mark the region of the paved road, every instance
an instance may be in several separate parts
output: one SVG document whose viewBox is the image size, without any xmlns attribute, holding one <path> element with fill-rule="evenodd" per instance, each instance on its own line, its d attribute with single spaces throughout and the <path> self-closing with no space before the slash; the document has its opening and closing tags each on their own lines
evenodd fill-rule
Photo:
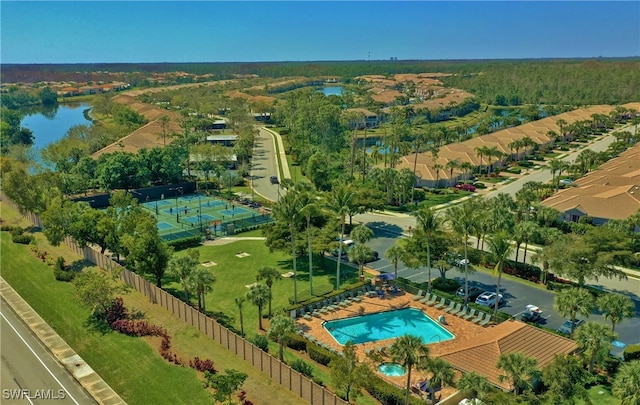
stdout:
<svg viewBox="0 0 640 405">
<path fill-rule="evenodd" d="M 1 338 L 1 346 L 0 350 L 2 362 L 0 369 L 0 385 L 2 392 L 0 403 L 5 404 L 42 404 L 46 403 L 67 404 L 97 404 L 67 371 L 50 353 L 42 344 L 3 302 L 2 305 L 0 334 Z"/>
<path fill-rule="evenodd" d="M 269 181 L 271 176 L 278 176 L 279 171 L 275 157 L 275 149 L 273 137 L 271 134 L 262 128 L 260 128 L 254 146 L 254 155 L 251 170 L 251 175 L 253 179 L 253 183 L 254 191 L 270 201 L 277 201 L 279 193 L 281 190 L 279 184 L 273 184 Z"/>
</svg>

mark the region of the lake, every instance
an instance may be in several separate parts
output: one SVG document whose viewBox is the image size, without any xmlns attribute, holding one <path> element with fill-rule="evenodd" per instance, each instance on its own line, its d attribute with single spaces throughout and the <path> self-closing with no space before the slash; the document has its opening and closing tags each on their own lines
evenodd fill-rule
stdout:
<svg viewBox="0 0 640 405">
<path fill-rule="evenodd" d="M 34 136 L 34 149 L 39 150 L 59 140 L 64 137 L 70 128 L 79 125 L 91 125 L 91 121 L 87 120 L 84 115 L 84 111 L 91 108 L 91 105 L 87 103 L 80 103 L 68 104 L 60 104 L 57 108 L 45 109 L 32 109 L 24 110 L 27 114 L 20 125 L 31 130 Z"/>
</svg>

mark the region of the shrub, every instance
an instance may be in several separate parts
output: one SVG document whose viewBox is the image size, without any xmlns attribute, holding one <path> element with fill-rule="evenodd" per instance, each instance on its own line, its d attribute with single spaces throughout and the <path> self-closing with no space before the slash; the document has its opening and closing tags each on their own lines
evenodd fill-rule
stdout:
<svg viewBox="0 0 640 405">
<path fill-rule="evenodd" d="M 302 351 L 306 350 L 306 345 L 307 341 L 299 335 L 295 334 L 291 333 L 293 334 L 288 334 L 285 341 L 287 346 L 292 349 L 298 351 Z"/>
<path fill-rule="evenodd" d="M 213 363 L 213 361 L 209 359 L 203 360 L 196 356 L 191 360 L 189 360 L 189 367 L 201 372 L 208 372 L 214 374 L 216 373 Z"/>
<path fill-rule="evenodd" d="M 194 236 L 167 242 L 169 246 L 173 247 L 176 250 L 182 250 L 190 247 L 199 246 L 201 243 L 201 236 Z"/>
<path fill-rule="evenodd" d="M 0 231 L 12 232 L 16 227 L 17 226 L 7 224 L 3 224 L 1 225 L 0 226 Z"/>
<path fill-rule="evenodd" d="M 27 234 L 23 234 L 15 236 L 14 237 L 12 233 L 12 240 L 14 243 L 25 244 L 29 244 L 33 242 L 35 238 L 31 235 Z"/>
<path fill-rule="evenodd" d="M 525 160 L 518 162 L 518 164 L 519 166 L 527 168 L 533 166 L 533 164 L 532 162 L 527 160 Z"/>
<path fill-rule="evenodd" d="M 333 358 L 335 356 L 331 352 L 312 343 L 307 343 L 307 351 L 311 359 L 322 365 L 327 366 Z"/>
<path fill-rule="evenodd" d="M 508 173 L 517 174 L 521 174 L 522 170 L 519 168 L 511 167 L 513 168 L 509 168 L 506 170 Z"/>
<path fill-rule="evenodd" d="M 478 189 L 486 189 L 486 185 L 484 183 L 480 182 L 476 182 L 472 184 L 472 185 Z"/>
<path fill-rule="evenodd" d="M 633 360 L 640 359 L 640 344 L 635 344 L 633 345 L 629 345 L 624 349 L 623 356 L 625 361 L 629 361 Z"/>
<path fill-rule="evenodd" d="M 60 270 L 56 268 L 54 270 L 54 276 L 56 280 L 61 281 L 68 282 L 72 281 L 75 277 L 75 272 L 71 270 Z"/>
<path fill-rule="evenodd" d="M 291 364 L 291 368 L 306 376 L 310 378 L 313 378 L 313 368 L 311 365 L 300 359 L 295 359 Z"/>
<path fill-rule="evenodd" d="M 66 270 L 65 269 L 65 262 L 64 257 L 60 256 L 56 259 L 55 264 L 55 269 L 62 271 Z"/>
<path fill-rule="evenodd" d="M 253 338 L 251 342 L 257 347 L 263 351 L 268 353 L 268 338 L 263 335 L 258 334 L 253 337 Z"/>
<path fill-rule="evenodd" d="M 22 235 L 24 233 L 24 229 L 20 227 L 14 227 L 11 231 L 12 238 L 13 237 L 14 237 Z"/>
<path fill-rule="evenodd" d="M 433 280 L 432 284 L 433 288 L 446 292 L 454 292 L 460 287 L 460 283 L 456 280 L 452 279 L 447 279 L 443 282 L 442 278 L 439 277 L 434 280 Z"/>
<path fill-rule="evenodd" d="M 404 391 L 395 387 L 378 377 L 372 377 L 365 388 L 372 396 L 382 404 L 391 405 L 403 405 L 405 398 Z M 410 405 L 424 404 L 424 400 L 422 400 L 410 395 Z"/>
<path fill-rule="evenodd" d="M 609 356 L 604 361 L 603 367 L 609 376 L 613 376 L 617 371 L 621 363 L 620 359 L 615 357 Z"/>
<path fill-rule="evenodd" d="M 105 315 L 106 320 L 109 325 L 111 325 L 115 322 L 119 320 L 128 319 L 129 317 L 128 312 L 126 308 L 123 303 L 123 299 L 120 297 L 116 297 L 107 311 Z"/>
</svg>

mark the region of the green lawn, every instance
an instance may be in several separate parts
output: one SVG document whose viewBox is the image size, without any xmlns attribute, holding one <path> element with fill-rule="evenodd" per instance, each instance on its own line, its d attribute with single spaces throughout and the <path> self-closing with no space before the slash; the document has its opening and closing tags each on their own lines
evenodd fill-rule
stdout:
<svg viewBox="0 0 640 405">
<path fill-rule="evenodd" d="M 215 266 L 208 267 L 216 276 L 216 280 L 206 298 L 207 310 L 216 313 L 221 312 L 234 319 L 232 323 L 239 331 L 240 326 L 238 309 L 234 298 L 245 297 L 249 290 L 246 286 L 256 282 L 256 274 L 261 267 L 268 266 L 274 267 L 284 274 L 292 271 L 292 262 L 290 256 L 282 252 L 270 252 L 262 240 L 243 240 L 224 245 L 197 247 L 200 252 L 200 262 L 214 261 Z M 328 258 L 314 257 L 313 283 L 315 295 L 331 291 L 335 285 L 335 261 Z M 273 283 L 273 311 L 289 306 L 289 300 L 293 298 L 294 285 L 293 278 L 283 278 Z M 297 280 L 298 300 L 303 300 L 310 297 L 308 266 L 308 258 L 297 258 L 298 282 Z M 244 305 L 243 310 L 245 332 L 250 337 L 254 335 L 258 328 L 258 308 L 247 301 Z M 357 281 L 357 268 L 343 263 L 341 267 L 341 284 Z M 182 287 L 178 281 L 166 276 L 162 287 L 183 299 Z M 235 255 L 248 252 L 249 256 L 240 258 Z M 186 250 L 176 254 L 186 254 Z"/>
<path fill-rule="evenodd" d="M 2 276 L 51 326 L 90 366 L 130 404 L 171 403 L 180 403 L 189 397 L 189 403 L 211 404 L 210 394 L 203 390 L 194 370 L 174 366 L 163 360 L 154 348 L 141 339 L 114 333 L 105 334 L 87 329 L 89 311 L 79 306 L 75 299 L 72 284 L 55 281 L 52 268 L 36 259 L 27 246 L 12 243 L 9 233 L 3 231 L 0 235 L 2 252 L 1 259 Z"/>
<path fill-rule="evenodd" d="M 458 190 L 460 191 L 443 194 L 439 194 L 425 193 L 425 199 L 418 204 L 421 207 L 431 207 L 451 202 L 472 194 L 472 193 L 466 191 Z"/>
</svg>

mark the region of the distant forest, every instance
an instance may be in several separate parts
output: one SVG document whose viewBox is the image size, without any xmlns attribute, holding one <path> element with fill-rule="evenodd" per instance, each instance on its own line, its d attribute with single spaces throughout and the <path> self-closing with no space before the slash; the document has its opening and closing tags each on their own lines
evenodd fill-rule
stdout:
<svg viewBox="0 0 640 405">
<path fill-rule="evenodd" d="M 30 83 L 46 81 L 124 81 L 136 86 L 145 87 L 151 85 L 146 79 L 154 73 L 184 72 L 197 75 L 181 78 L 179 82 L 220 80 L 245 75 L 276 78 L 296 76 L 315 77 L 337 76 L 347 83 L 357 76 L 374 74 L 388 76 L 401 73 L 451 73 L 452 76 L 442 79 L 447 86 L 463 89 L 475 95 L 481 102 L 500 105 L 541 104 L 572 105 L 576 106 L 594 104 L 620 104 L 632 101 L 640 101 L 640 57 L 628 58 L 497 60 L 407 61 L 334 61 L 300 62 L 211 63 L 92 64 L 0 65 L 3 83 Z"/>
</svg>

